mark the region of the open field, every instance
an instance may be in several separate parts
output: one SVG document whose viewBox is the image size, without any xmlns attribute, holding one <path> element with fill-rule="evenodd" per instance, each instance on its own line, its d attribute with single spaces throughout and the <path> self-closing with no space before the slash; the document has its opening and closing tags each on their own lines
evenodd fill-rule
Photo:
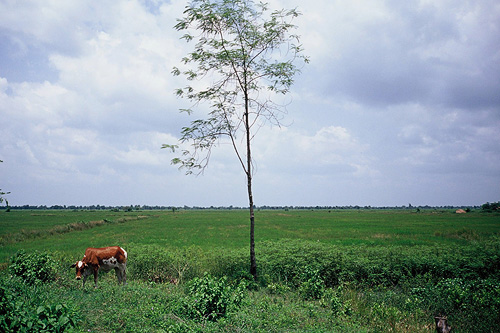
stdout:
<svg viewBox="0 0 500 333">
<path fill-rule="evenodd" d="M 230 249 L 247 248 L 249 232 L 248 212 L 244 210 L 212 210 L 160 211 L 116 212 L 108 211 L 36 211 L 13 211 L 9 213 L 0 213 L 0 262 L 4 262 L 19 249 L 34 250 L 54 250 L 70 255 L 80 254 L 89 246 L 97 247 L 112 244 L 120 244 L 124 247 L 131 243 L 138 244 L 153 244 L 170 248 L 194 245 L 206 250 L 219 247 Z M 467 214 L 456 214 L 451 211 L 426 211 L 419 213 L 401 210 L 341 210 L 337 211 L 319 210 L 301 210 L 281 211 L 268 210 L 256 212 L 256 241 L 273 241 L 285 238 L 318 241 L 322 243 L 341 245 L 430 245 L 437 244 L 453 246 L 466 244 L 475 239 L 486 239 L 500 235 L 500 216 L 496 214 L 471 213 Z M 62 227 L 73 224 L 93 222 L 99 227 L 66 232 Z M 98 224 L 105 220 L 111 222 Z"/>
<path fill-rule="evenodd" d="M 477 212 L 457 214 L 451 211 L 424 210 L 418 213 L 407 210 L 266 210 L 256 211 L 256 247 L 260 281 L 247 291 L 240 307 L 216 322 L 196 319 L 185 312 L 189 294 L 184 287 L 207 271 L 215 278 L 226 276 L 235 283 L 242 279 L 248 279 L 248 211 L 241 210 L 134 211 L 130 212 L 50 210 L 16 211 L 0 213 L 0 267 L 5 278 L 11 258 L 21 249 L 29 253 L 36 251 L 49 253 L 57 263 L 57 288 L 50 283 L 38 288 L 26 303 L 60 303 L 93 315 L 109 306 L 108 297 L 124 303 L 115 307 L 117 321 L 112 323 L 86 315 L 78 318 L 78 330 L 105 331 L 170 331 L 302 331 L 429 331 L 433 329 L 433 314 L 445 314 L 458 331 L 467 331 L 471 327 L 471 306 L 475 306 L 475 314 L 487 325 L 500 324 L 499 312 L 491 313 L 500 309 L 500 215 Z M 86 247 L 98 247 L 119 244 L 129 252 L 128 274 L 129 286 L 117 288 L 112 274 L 105 275 L 95 291 L 88 284 L 84 292 L 74 279 L 74 272 L 66 267 L 82 257 Z M 178 286 L 167 284 L 172 277 L 182 281 Z M 16 288 L 17 282 L 4 282 L 6 288 Z M 147 308 L 130 307 L 134 302 Z M 486 310 L 477 309 L 479 300 Z M 123 319 L 135 315 L 136 321 Z M 476 294 L 476 301 L 466 298 Z"/>
</svg>

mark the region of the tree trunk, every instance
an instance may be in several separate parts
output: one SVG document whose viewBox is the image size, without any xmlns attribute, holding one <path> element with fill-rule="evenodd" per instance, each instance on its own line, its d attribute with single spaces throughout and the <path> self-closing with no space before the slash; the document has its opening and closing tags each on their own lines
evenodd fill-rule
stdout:
<svg viewBox="0 0 500 333">
<path fill-rule="evenodd" d="M 254 229 L 255 225 L 254 210 L 253 198 L 252 195 L 251 176 L 252 175 L 248 176 L 248 191 L 249 195 L 250 213 L 250 262 L 251 260 L 250 272 L 253 277 L 256 282 L 257 280 L 257 270 L 255 250 L 255 244 Z"/>
<path fill-rule="evenodd" d="M 257 280 L 257 270 L 255 250 L 255 242 L 254 231 L 255 225 L 254 210 L 254 206 L 252 190 L 252 180 L 251 157 L 250 134 L 249 129 L 247 129 L 247 175 L 248 197 L 249 201 L 250 221 L 250 259 L 251 263 L 250 268 L 250 272 L 256 282 Z"/>
<path fill-rule="evenodd" d="M 245 110 L 244 118 L 245 122 L 246 139 L 247 161 L 246 171 L 247 177 L 248 197 L 249 201 L 250 223 L 250 272 L 256 282 L 257 280 L 257 268 L 255 250 L 255 242 L 254 231 L 255 225 L 254 210 L 254 206 L 252 190 L 252 172 L 251 149 L 251 135 L 249 117 L 249 100 L 247 86 L 248 88 L 247 82 L 246 71 L 244 74 L 244 86 Z"/>
</svg>

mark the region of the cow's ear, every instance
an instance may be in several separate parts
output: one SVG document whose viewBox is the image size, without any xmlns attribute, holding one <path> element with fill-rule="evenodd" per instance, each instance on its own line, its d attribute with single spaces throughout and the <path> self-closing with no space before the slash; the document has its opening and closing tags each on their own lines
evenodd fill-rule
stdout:
<svg viewBox="0 0 500 333">
<path fill-rule="evenodd" d="M 70 268 L 72 268 L 76 267 L 76 263 L 75 263 L 71 265 Z"/>
</svg>

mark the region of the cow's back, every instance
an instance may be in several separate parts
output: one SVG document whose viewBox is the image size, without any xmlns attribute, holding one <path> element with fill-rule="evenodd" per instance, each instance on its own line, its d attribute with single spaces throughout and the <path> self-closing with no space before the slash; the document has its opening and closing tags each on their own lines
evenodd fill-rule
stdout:
<svg viewBox="0 0 500 333">
<path fill-rule="evenodd" d="M 94 248 L 86 248 L 85 255 L 83 261 L 94 265 L 98 265 L 102 264 L 102 261 L 113 257 L 121 264 L 125 264 L 127 260 L 127 255 L 126 251 L 122 248 L 118 246 L 112 246 L 114 247 Z"/>
</svg>

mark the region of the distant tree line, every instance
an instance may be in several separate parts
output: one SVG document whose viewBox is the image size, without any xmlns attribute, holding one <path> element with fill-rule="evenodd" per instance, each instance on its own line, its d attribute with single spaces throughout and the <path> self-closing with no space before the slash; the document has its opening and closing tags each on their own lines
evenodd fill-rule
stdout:
<svg viewBox="0 0 500 333">
<path fill-rule="evenodd" d="M 500 201 L 498 202 L 490 203 L 488 202 L 482 205 L 481 207 L 482 211 L 489 212 L 500 212 Z"/>
<path fill-rule="evenodd" d="M 174 212 L 181 210 L 245 210 L 249 207 L 227 206 L 178 206 L 148 205 L 111 206 L 107 205 L 54 205 L 50 206 L 44 205 L 22 205 L 8 207 L 13 210 L 87 210 L 94 211 L 105 210 L 124 211 L 128 212 L 150 210 L 169 210 Z M 420 210 L 441 209 L 446 210 L 464 208 L 464 206 L 431 206 L 427 205 L 423 206 L 414 206 L 410 205 L 406 206 L 361 206 L 357 205 L 337 206 L 278 206 L 263 205 L 253 207 L 258 210 L 338 210 L 378 210 L 401 209 L 418 211 Z M 487 203 L 480 206 L 468 206 L 467 209 L 480 209 L 484 211 L 500 211 L 500 202 L 495 203 Z"/>
</svg>

